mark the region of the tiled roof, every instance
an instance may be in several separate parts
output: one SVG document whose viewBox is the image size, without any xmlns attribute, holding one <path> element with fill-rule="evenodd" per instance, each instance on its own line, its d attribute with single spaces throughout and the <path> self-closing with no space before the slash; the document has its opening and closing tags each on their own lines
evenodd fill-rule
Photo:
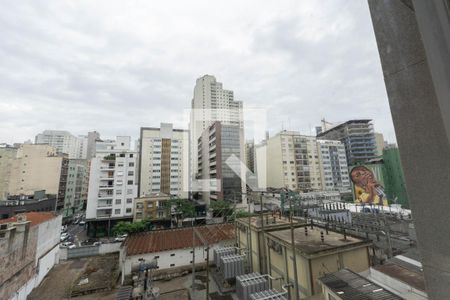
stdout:
<svg viewBox="0 0 450 300">
<path fill-rule="evenodd" d="M 164 251 L 169 250 L 180 249 L 192 247 L 193 243 L 192 227 L 188 228 L 174 229 L 168 230 L 152 231 L 135 234 L 132 235 L 127 238 L 124 244 L 126 248 L 127 255 L 134 255 Z M 233 224 L 218 224 L 216 225 L 210 225 L 195 227 L 197 230 L 210 245 L 222 241 L 234 239 L 235 235 L 234 226 Z M 197 242 L 200 246 L 200 241 Z"/>
<path fill-rule="evenodd" d="M 29 213 L 20 214 L 26 216 L 26 220 L 31 222 L 31 225 L 34 226 L 47 221 L 57 216 L 52 212 L 27 212 Z M 0 224 L 15 222 L 17 222 L 17 217 L 18 215 L 14 216 L 7 219 L 2 219 L 0 220 Z"/>
</svg>

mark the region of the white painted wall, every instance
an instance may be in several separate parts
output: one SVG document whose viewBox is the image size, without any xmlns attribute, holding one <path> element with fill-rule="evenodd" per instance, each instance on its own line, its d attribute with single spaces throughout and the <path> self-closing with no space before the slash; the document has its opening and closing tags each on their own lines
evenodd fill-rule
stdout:
<svg viewBox="0 0 450 300">
<path fill-rule="evenodd" d="M 152 260 L 157 256 L 159 256 L 158 261 L 159 270 L 181 267 L 190 265 L 192 260 L 192 248 L 186 248 L 184 249 L 170 250 L 166 251 L 143 254 L 131 256 L 128 256 L 123 260 L 124 251 L 121 251 L 121 257 L 120 261 L 122 264 L 122 269 L 123 275 L 127 275 L 131 274 L 131 270 L 133 265 L 139 264 L 139 259 L 143 258 L 148 262 Z M 235 239 L 215 244 L 210 247 L 210 254 L 209 261 L 212 262 L 213 260 L 213 250 L 222 247 L 230 246 L 234 246 Z M 200 263 L 205 262 L 206 258 L 206 253 L 203 247 L 196 247 L 195 252 L 195 259 L 196 263 Z M 172 267 L 171 264 L 175 264 Z"/>
<path fill-rule="evenodd" d="M 60 235 L 62 223 L 62 215 L 60 215 L 46 222 L 42 223 L 38 225 L 38 236 L 36 256 L 36 262 L 44 255 L 53 248 L 60 243 Z"/>
<path fill-rule="evenodd" d="M 38 272 L 36 276 L 35 287 L 38 287 L 44 278 L 53 267 L 53 266 L 59 262 L 59 245 L 56 245 L 54 248 L 45 255 L 39 259 L 38 268 Z"/>
</svg>

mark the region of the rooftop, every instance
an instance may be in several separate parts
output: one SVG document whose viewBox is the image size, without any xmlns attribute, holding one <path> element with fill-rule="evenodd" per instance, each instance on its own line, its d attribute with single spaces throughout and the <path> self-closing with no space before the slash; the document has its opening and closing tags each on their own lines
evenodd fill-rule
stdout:
<svg viewBox="0 0 450 300">
<path fill-rule="evenodd" d="M 347 235 L 344 238 L 343 234 L 335 232 L 329 230 L 327 235 L 325 229 L 314 226 L 313 229 L 308 226 L 300 228 L 294 228 L 294 237 L 296 248 L 305 254 L 314 254 L 323 251 L 344 248 L 350 246 L 368 245 L 371 242 L 360 239 Z M 279 240 L 290 245 L 291 243 L 291 232 L 289 228 L 284 230 L 269 232 L 268 236 L 274 237 Z M 321 241 L 321 232 L 323 232 L 324 242 Z M 305 228 L 307 228 L 307 236 L 305 233 Z"/>
<path fill-rule="evenodd" d="M 189 248 L 193 246 L 192 235 L 192 227 L 186 228 L 145 232 L 131 235 L 126 240 L 124 244 L 126 248 L 126 252 L 128 256 L 148 253 L 159 252 L 169 250 Z M 234 224 L 216 224 L 218 225 L 197 226 L 196 229 L 210 245 L 222 241 L 235 239 Z"/>
<path fill-rule="evenodd" d="M 364 124 L 369 123 L 373 120 L 369 119 L 356 119 L 354 120 L 350 120 L 333 127 L 329 129 L 318 134 L 317 137 L 319 137 L 323 136 L 329 132 L 339 129 L 345 126 L 345 125 L 354 124 L 358 124 L 356 123 Z"/>
<path fill-rule="evenodd" d="M 321 283 L 329 288 L 343 300 L 358 300 L 362 299 L 385 300 L 400 300 L 403 299 L 390 292 L 378 285 L 368 280 L 362 276 L 347 269 L 342 269 L 342 270 L 329 274 L 319 279 Z"/>
<path fill-rule="evenodd" d="M 280 218 L 279 215 L 269 213 L 264 215 L 264 230 L 273 230 L 279 228 L 287 228 L 290 224 L 289 218 L 283 217 Z M 252 227 L 255 229 L 262 229 L 261 222 L 261 216 L 259 215 L 257 216 L 252 216 L 250 219 L 251 228 Z M 296 228 L 300 225 L 305 225 L 305 221 L 302 219 L 294 219 L 293 223 Z M 248 225 L 249 222 L 247 217 L 237 219 L 238 222 L 243 224 Z"/>
<path fill-rule="evenodd" d="M 422 268 L 420 263 L 411 259 L 404 257 L 400 255 L 388 260 L 385 264 L 374 267 L 374 269 L 402 282 L 407 284 L 421 291 L 425 291 L 425 281 Z"/>
<path fill-rule="evenodd" d="M 21 215 L 26 217 L 26 221 L 30 221 L 32 226 L 39 225 L 37 224 L 43 223 L 51 219 L 56 217 L 56 215 L 52 212 L 30 212 L 22 214 Z M 18 220 L 18 216 L 20 215 L 16 215 L 16 216 L 5 219 L 0 220 L 0 224 L 10 223 L 13 222 L 17 222 Z"/>
</svg>

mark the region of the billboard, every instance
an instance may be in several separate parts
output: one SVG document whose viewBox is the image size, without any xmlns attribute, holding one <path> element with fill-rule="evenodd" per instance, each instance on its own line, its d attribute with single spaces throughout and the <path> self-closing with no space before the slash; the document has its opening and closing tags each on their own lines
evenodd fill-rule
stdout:
<svg viewBox="0 0 450 300">
<path fill-rule="evenodd" d="M 359 203 L 369 205 L 383 205 L 387 207 L 388 203 L 382 182 L 382 178 L 377 178 L 372 169 L 365 166 L 357 166 L 351 169 L 350 176 L 353 184 L 353 188 L 354 196 L 355 203 Z M 375 172 L 379 174 L 378 177 L 381 176 L 381 172 Z"/>
</svg>

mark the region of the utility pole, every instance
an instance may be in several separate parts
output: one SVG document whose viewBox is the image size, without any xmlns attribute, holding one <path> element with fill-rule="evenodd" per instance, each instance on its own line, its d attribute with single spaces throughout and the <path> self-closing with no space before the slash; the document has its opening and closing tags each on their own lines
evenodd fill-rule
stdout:
<svg viewBox="0 0 450 300">
<path fill-rule="evenodd" d="M 291 240 L 292 251 L 293 257 L 292 256 L 294 267 L 294 278 L 295 296 L 295 300 L 299 300 L 299 296 L 298 275 L 297 271 L 296 254 L 295 242 L 294 233 L 293 219 L 292 206 L 292 196 L 288 194 L 289 200 L 290 220 Z"/>
<path fill-rule="evenodd" d="M 263 266 L 264 266 L 263 262 L 265 258 L 265 244 L 264 225 L 263 206 L 263 195 L 261 191 L 260 196 L 260 215 L 261 227 L 262 243 L 263 247 L 261 247 L 261 241 L 258 240 L 259 254 L 260 252 L 259 259 L 259 268 L 261 273 L 265 273 L 263 271 Z"/>
<path fill-rule="evenodd" d="M 193 224 L 192 225 L 192 239 L 193 247 L 192 254 L 193 252 L 192 263 L 192 290 L 191 295 L 192 293 L 192 299 L 195 299 L 195 236 Z"/>
<path fill-rule="evenodd" d="M 253 255 L 252 250 L 252 246 L 251 227 L 251 218 L 250 203 L 251 202 L 247 201 L 248 207 L 248 226 L 247 231 L 248 229 L 247 236 L 247 240 L 249 251 L 248 250 L 249 256 L 249 264 L 252 272 L 253 271 L 253 261 L 252 257 Z"/>
</svg>

